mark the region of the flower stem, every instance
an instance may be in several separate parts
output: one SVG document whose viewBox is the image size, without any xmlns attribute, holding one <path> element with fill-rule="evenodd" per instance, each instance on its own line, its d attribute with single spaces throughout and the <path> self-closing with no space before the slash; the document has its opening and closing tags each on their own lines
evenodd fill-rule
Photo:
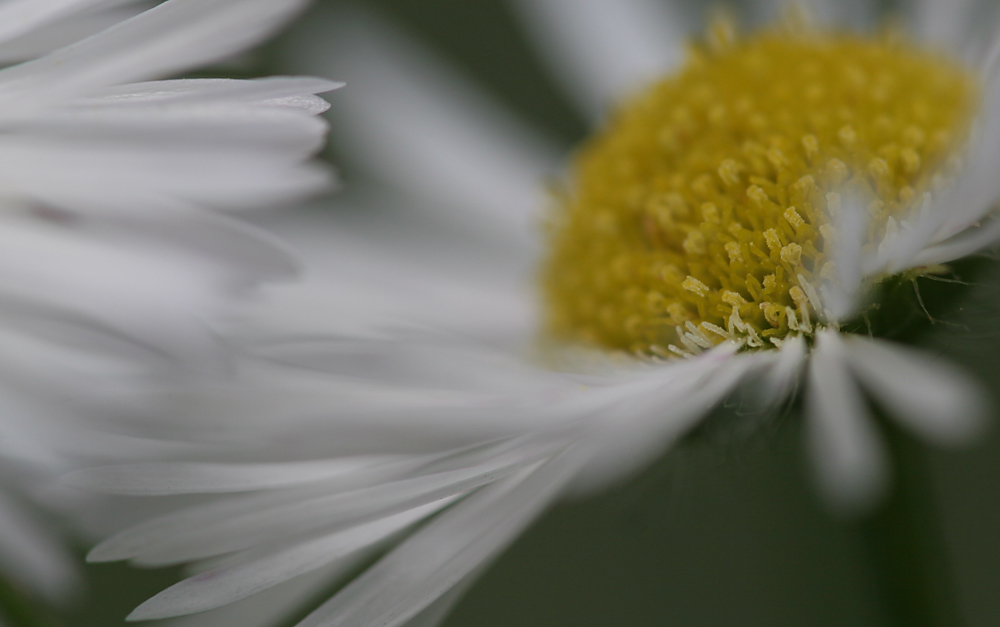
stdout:
<svg viewBox="0 0 1000 627">
<path fill-rule="evenodd" d="M 57 627 L 58 623 L 46 612 L 33 601 L 29 599 L 14 585 L 0 577 L 0 624 L 10 627 Z"/>
<path fill-rule="evenodd" d="M 964 623 L 952 583 L 942 528 L 933 497 L 927 452 L 920 444 L 891 424 L 885 424 L 887 441 L 894 471 L 892 491 L 878 509 L 859 524 L 862 541 L 877 582 L 877 592 L 892 627 L 961 627 Z"/>
</svg>

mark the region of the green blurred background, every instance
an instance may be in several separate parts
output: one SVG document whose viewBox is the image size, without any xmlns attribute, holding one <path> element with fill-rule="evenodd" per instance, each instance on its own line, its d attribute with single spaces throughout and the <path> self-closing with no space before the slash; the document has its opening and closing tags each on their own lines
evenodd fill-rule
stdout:
<svg viewBox="0 0 1000 627">
<path fill-rule="evenodd" d="M 722 434 L 687 443 L 631 483 L 596 498 L 564 504 L 552 510 L 495 563 L 460 602 L 447 624 L 452 627 L 765 626 L 885 626 L 855 526 L 832 517 L 821 506 L 808 475 L 796 421 L 785 421 L 751 435 Z M 490 94 L 535 125 L 568 143 L 579 142 L 586 128 L 563 95 L 551 84 L 502 0 L 366 0 L 360 4 L 378 10 L 477 81 Z M 995 429 L 975 448 L 954 452 L 932 451 L 933 488 L 943 520 L 950 562 L 967 626 L 1000 626 L 1000 432 Z M 1000 408 L 1000 381 L 1000 262 L 985 258 L 968 289 L 949 291 L 946 302 L 928 303 L 932 313 L 945 311 L 920 341 L 974 371 L 991 391 Z M 114 564 L 89 568 L 90 589 L 81 605 L 66 616 L 66 624 L 83 627 L 117 626 L 135 605 L 176 579 L 173 571 L 139 571 Z M 280 73 L 280 39 L 251 55 L 247 74 Z M 345 189 L 360 183 L 360 174 L 342 167 Z M 692 17 L 703 14 L 709 5 L 688 1 L 684 8 Z M 331 116 L 337 115 L 337 94 L 333 92 Z M 282 37 L 295 37 L 294 28 Z"/>
</svg>

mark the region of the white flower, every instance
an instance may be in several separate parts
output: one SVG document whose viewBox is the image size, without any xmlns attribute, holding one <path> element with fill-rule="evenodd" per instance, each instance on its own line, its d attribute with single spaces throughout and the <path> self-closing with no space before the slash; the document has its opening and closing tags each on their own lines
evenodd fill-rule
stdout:
<svg viewBox="0 0 1000 627">
<path fill-rule="evenodd" d="M 593 489 L 644 467 L 745 381 L 764 405 L 780 405 L 804 387 L 806 431 L 820 484 L 834 505 L 859 511 L 878 499 L 888 480 L 885 453 L 864 397 L 866 392 L 906 428 L 932 442 L 951 444 L 970 439 L 981 426 L 982 400 L 975 386 L 953 367 L 914 349 L 842 330 L 887 276 L 924 273 L 995 241 L 1000 225 L 991 215 L 1000 186 L 992 173 L 1000 138 L 994 49 L 969 36 L 972 2 L 913 6 L 911 23 L 927 40 L 971 46 L 953 51 L 969 65 L 932 58 L 886 39 L 774 31 L 743 46 L 725 22 L 718 22 L 692 66 L 722 72 L 730 60 L 743 70 L 721 82 L 665 83 L 639 96 L 582 153 L 568 178 L 544 259 L 544 305 L 535 301 L 538 249 L 531 217 L 542 203 L 538 183 L 553 173 L 554 151 L 377 24 L 343 18 L 309 41 L 310 69 L 345 76 L 354 86 L 335 119 L 348 146 L 402 195 L 369 192 L 367 213 L 310 214 L 274 228 L 296 244 L 316 273 L 311 283 L 280 289 L 237 334 L 245 352 L 238 381 L 189 390 L 184 418 L 163 426 L 163 436 L 199 445 L 182 462 L 100 468 L 74 475 L 73 484 L 124 495 L 216 496 L 125 530 L 93 549 L 92 560 L 131 559 L 146 566 L 198 562 L 204 570 L 141 605 L 131 619 L 164 618 L 216 608 L 298 577 L 303 589 L 355 566 L 357 557 L 428 521 L 299 624 L 306 627 L 428 624 L 443 616 L 467 582 L 550 502 L 574 489 Z M 616 96 L 669 71 L 680 59 L 670 25 L 643 1 L 524 1 L 516 4 L 595 119 Z M 646 266 L 601 256 L 624 231 L 632 248 L 667 252 L 657 273 L 657 317 L 670 328 L 648 336 L 641 307 L 624 299 Z M 948 118 L 923 91 L 945 87 L 960 109 L 963 86 L 975 85 L 975 141 L 955 149 L 942 125 L 928 131 L 908 121 Z M 589 351 L 536 348 L 545 315 L 562 338 L 591 339 Z M 867 4 L 828 2 L 820 6 L 858 23 L 875 14 Z M 739 130 L 743 143 L 698 144 L 713 124 Z M 745 91 L 727 100 L 721 92 L 755 79 L 753 95 L 775 99 L 773 109 L 757 107 Z M 792 67 L 804 84 L 760 81 L 753 72 Z M 932 134 L 944 157 L 965 156 L 924 172 Z M 669 158 L 673 168 L 651 183 L 635 173 Z M 840 93 L 861 100 L 855 118 L 830 104 Z M 575 304 L 563 292 L 604 298 L 593 308 Z M 647 116 L 661 116 L 665 93 L 670 120 L 646 131 Z M 638 215 L 630 232 L 609 205 Z M 773 144 L 755 144 L 754 129 L 774 129 Z M 781 144 L 801 122 L 819 129 Z M 864 144 L 898 130 L 900 143 Z M 783 178 L 798 162 L 813 174 Z M 809 63 L 814 45 L 835 53 Z M 784 109 L 789 94 L 813 105 Z M 724 274 L 745 268 L 747 287 Z M 690 195 L 707 186 L 701 204 L 691 208 Z"/>
<path fill-rule="evenodd" d="M 289 255 L 266 234 L 219 211 L 259 208 L 298 199 L 326 187 L 329 176 L 323 168 L 307 162 L 322 144 L 327 126 L 318 116 L 328 105 L 315 95 L 337 86 L 321 79 L 282 77 L 253 80 L 152 80 L 225 59 L 267 37 L 305 5 L 303 0 L 171 0 L 162 3 L 92 0 L 10 0 L 0 4 L 0 58 L 9 65 L 0 71 L 0 350 L 0 486 L 33 493 L 43 478 L 66 470 L 74 459 L 99 457 L 119 448 L 120 439 L 87 430 L 95 420 L 111 418 L 171 373 L 206 374 L 225 370 L 225 353 L 211 327 L 231 301 L 262 281 L 290 277 L 296 268 Z M 17 497 L 0 495 L 0 566 L 15 579 L 53 597 L 66 590 L 70 576 L 65 559 Z"/>
</svg>

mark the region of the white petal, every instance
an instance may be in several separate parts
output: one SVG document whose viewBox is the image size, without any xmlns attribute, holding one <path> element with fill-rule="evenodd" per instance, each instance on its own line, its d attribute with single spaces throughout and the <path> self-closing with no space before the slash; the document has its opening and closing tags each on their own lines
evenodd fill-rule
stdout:
<svg viewBox="0 0 1000 627">
<path fill-rule="evenodd" d="M 185 150 L 191 153 L 210 151 L 219 159 L 228 158 L 227 151 L 259 151 L 260 157 L 287 160 L 305 160 L 322 146 L 327 124 L 321 119 L 293 107 L 257 106 L 251 103 L 218 103 L 192 104 L 182 103 L 127 107 L 110 105 L 52 111 L 44 109 L 40 114 L 0 120 L 0 129 L 42 142 L 50 139 L 68 143 L 70 149 L 78 148 L 71 141 L 96 150 L 112 148 L 127 154 L 152 146 L 163 152 Z"/>
<path fill-rule="evenodd" d="M 416 616 L 405 623 L 405 627 L 438 627 L 447 617 L 456 604 L 460 601 L 466 591 L 479 574 L 474 569 L 465 580 L 433 602 Z"/>
<path fill-rule="evenodd" d="M 668 4 L 649 0 L 518 0 L 512 3 L 524 18 L 529 33 L 551 66 L 553 75 L 566 83 L 567 88 L 591 119 L 600 120 L 608 107 L 647 83 L 672 71 L 682 60 L 684 27 L 677 16 L 668 10 Z"/>
<path fill-rule="evenodd" d="M 173 619 L 163 624 L 169 627 L 213 627 L 228 626 L 251 627 L 274 627 L 309 605 L 321 592 L 329 587 L 331 581 L 342 575 L 342 564 L 338 563 L 330 567 L 321 569 L 260 592 L 242 601 L 203 613 Z"/>
<path fill-rule="evenodd" d="M 97 87 L 157 77 L 215 61 L 257 43 L 297 12 L 305 3 L 301 0 L 169 0 L 162 4 L 97 35 L 36 60 L 0 70 L 0 102 L 32 105 Z"/>
<path fill-rule="evenodd" d="M 991 110 L 983 117 L 966 170 L 951 187 L 939 192 L 930 206 L 920 211 L 910 221 L 908 232 L 903 232 L 891 249 L 887 270 L 894 273 L 926 264 L 946 262 L 971 253 L 994 242 L 998 234 L 995 216 L 988 215 L 995 210 L 995 201 L 1000 192 L 1000 180 L 996 177 L 991 165 L 1000 159 L 1000 79 L 996 79 L 990 88 L 992 92 L 984 106 Z"/>
<path fill-rule="evenodd" d="M 0 569 L 53 600 L 64 599 L 78 583 L 72 558 L 53 535 L 54 529 L 45 527 L 31 517 L 22 506 L 0 494 Z"/>
<path fill-rule="evenodd" d="M 914 31 L 922 40 L 957 50 L 967 43 L 963 38 L 968 36 L 968 28 L 971 22 L 975 0 L 911 0 L 913 7 L 911 12 Z"/>
<path fill-rule="evenodd" d="M 851 337 L 846 341 L 847 355 L 861 382 L 893 415 L 898 421 L 929 440 L 945 444 L 966 443 L 983 431 L 987 402 L 982 392 L 967 375 L 954 366 L 935 358 L 928 353 L 888 342 Z"/>
<path fill-rule="evenodd" d="M 4 42 L 29 32 L 61 18 L 105 4 L 107 0 L 8 0 L 0 5 L 0 42 Z"/>
<path fill-rule="evenodd" d="M 322 191 L 330 185 L 329 171 L 316 164 L 303 164 L 299 154 L 246 151 L 244 145 L 236 144 L 229 149 L 209 150 L 202 144 L 189 144 L 191 149 L 169 149 L 136 142 L 125 147 L 112 141 L 74 141 L 68 137 L 7 137 L 0 149 L 0 185 L 8 193 L 42 205 L 97 215 L 135 215 L 145 212 L 156 215 L 179 204 L 227 208 L 259 208 Z"/>
<path fill-rule="evenodd" d="M 808 353 L 806 343 L 802 336 L 797 335 L 786 340 L 779 351 L 779 357 L 766 376 L 761 392 L 769 405 L 773 406 L 785 400 L 799 382 L 800 374 Z"/>
<path fill-rule="evenodd" d="M 347 567 L 354 564 L 349 560 L 357 553 L 445 507 L 449 500 L 430 504 L 392 516 L 312 540 L 297 543 L 286 549 L 268 553 L 256 559 L 241 560 L 236 566 L 215 568 L 180 582 L 146 601 L 130 614 L 127 620 L 148 620 L 165 618 L 209 610 L 237 601 L 294 578 L 337 562 L 348 561 Z"/>
<path fill-rule="evenodd" d="M 346 493 L 329 493 L 320 486 L 295 492 L 287 490 L 269 498 L 249 498 L 208 506 L 155 519 L 119 534 L 98 545 L 87 558 L 93 561 L 105 561 L 136 557 L 144 564 L 171 564 L 224 554 L 290 535 L 363 522 L 443 500 L 493 482 L 499 477 L 513 473 L 536 459 L 531 453 L 516 450 L 474 466 L 404 480 Z M 267 500 L 273 501 L 271 507 L 260 507 Z M 230 533 L 233 528 L 241 529 L 237 536 Z M 224 518 L 219 514 L 227 509 L 231 511 Z"/>
<path fill-rule="evenodd" d="M 405 37 L 372 18 L 354 13 L 332 12 L 318 14 L 297 39 L 301 47 L 297 52 L 298 70 L 345 79 L 351 87 L 337 96 L 337 115 L 331 118 L 336 135 L 343 139 L 344 145 L 372 171 L 422 206 L 436 207 L 454 221 L 520 247 L 531 245 L 536 227 L 534 217 L 544 205 L 543 183 L 557 161 L 558 152 L 459 78 L 452 75 Z"/>
<path fill-rule="evenodd" d="M 621 384 L 617 390 L 610 389 L 616 400 L 610 404 L 593 405 L 583 416 L 591 416 L 598 423 L 589 440 L 591 457 L 575 483 L 574 489 L 584 492 L 602 489 L 641 469 L 662 454 L 700 419 L 705 416 L 734 389 L 747 374 L 766 367 L 766 360 L 772 359 L 769 354 L 734 355 L 734 346 L 721 345 L 712 351 L 695 358 L 673 364 L 663 372 L 640 378 L 634 383 Z M 581 392 L 576 395 L 583 404 L 587 404 L 586 394 Z"/>
<path fill-rule="evenodd" d="M 877 24 L 879 11 L 877 2 L 870 0 L 813 0 L 812 3 L 819 18 L 823 23 L 831 24 L 837 26 L 848 26 L 854 29 L 871 28 Z"/>
<path fill-rule="evenodd" d="M 368 456 L 315 461 L 263 464 L 158 463 L 148 464 L 127 464 L 95 468 L 79 471 L 64 478 L 63 482 L 69 486 L 111 494 L 139 496 L 208 493 L 231 493 L 303 485 L 366 472 L 378 472 L 379 467 L 394 458 Z"/>
<path fill-rule="evenodd" d="M 978 224 L 947 240 L 923 249 L 912 258 L 911 265 L 915 267 L 926 266 L 950 262 L 972 254 L 989 246 L 1000 239 L 1000 219 L 993 217 L 983 224 Z"/>
<path fill-rule="evenodd" d="M 827 312 L 837 321 L 853 316 L 861 304 L 862 294 L 858 293 L 864 276 L 863 269 L 868 269 L 862 250 L 867 238 L 868 224 L 867 202 L 865 198 L 845 197 L 837 215 L 832 217 L 836 226 L 837 238 L 833 253 L 836 275 L 834 279 L 824 282 L 820 289 Z"/>
<path fill-rule="evenodd" d="M 293 328 L 304 337 L 328 336 L 357 337 L 385 336 L 387 329 L 426 327 L 495 344 L 513 346 L 533 336 L 537 322 L 534 288 L 525 281 L 524 258 L 464 239 L 462 235 L 440 229 L 438 224 L 396 213 L 378 216 L 400 226 L 387 233 L 381 221 L 362 228 L 335 215 L 353 215 L 365 208 L 353 206 L 322 209 L 310 215 L 294 214 L 282 223 L 268 222 L 266 227 L 290 243 L 311 274 L 311 281 L 273 287 L 253 319 L 261 333 L 290 335 L 287 330 Z"/>
<path fill-rule="evenodd" d="M 571 450 L 559 455 L 527 474 L 508 478 L 484 489 L 464 500 L 417 533 L 300 623 L 297 627 L 397 627 L 415 616 L 461 582 L 472 572 L 498 553 L 558 495 L 577 468 L 578 460 Z"/>
<path fill-rule="evenodd" d="M 845 362 L 845 350 L 837 332 L 825 330 L 817 334 L 818 347 L 813 351 L 809 371 L 809 384 L 806 396 L 806 433 L 812 460 L 822 489 L 833 507 L 849 513 L 859 513 L 873 506 L 887 488 L 888 472 L 886 455 L 862 396 Z"/>
<path fill-rule="evenodd" d="M 0 296 L 9 307 L 18 306 L 18 311 L 33 312 L 39 319 L 39 328 L 61 320 L 69 323 L 65 328 L 70 331 L 75 321 L 82 329 L 92 325 L 110 336 L 118 334 L 140 345 L 154 345 L 165 354 L 178 357 L 192 364 L 214 362 L 208 355 L 218 353 L 203 317 L 220 309 L 220 270 L 194 257 L 163 249 L 139 250 L 137 242 L 124 242 L 116 248 L 74 233 L 7 220 L 0 231 L 2 267 L 18 270 L 0 272 Z M 30 316 L 21 316 L 21 323 L 31 323 Z M 52 317 L 46 319 L 40 314 L 47 310 Z"/>
<path fill-rule="evenodd" d="M 124 0 L 130 6 L 120 7 L 116 6 L 102 9 L 88 11 L 78 14 L 70 14 L 45 24 L 21 35 L 0 43 L 0 62 L 5 64 L 21 62 L 39 57 L 52 51 L 69 45 L 105 30 L 151 7 L 149 0 L 142 0 L 138 3 L 130 0 Z M 26 4 L 33 0 L 26 0 Z"/>
<path fill-rule="evenodd" d="M 344 87 L 342 83 L 311 77 L 290 77 L 278 76 L 248 80 L 222 79 L 183 79 L 133 83 L 97 92 L 90 97 L 78 99 L 76 103 L 111 105 L 120 105 L 124 107 L 146 107 L 150 105 L 169 106 L 187 106 L 210 103 L 236 104 L 241 103 L 268 106 L 294 107 L 312 115 L 324 113 L 330 105 L 321 99 L 308 98 L 304 95 L 325 93 Z"/>
</svg>

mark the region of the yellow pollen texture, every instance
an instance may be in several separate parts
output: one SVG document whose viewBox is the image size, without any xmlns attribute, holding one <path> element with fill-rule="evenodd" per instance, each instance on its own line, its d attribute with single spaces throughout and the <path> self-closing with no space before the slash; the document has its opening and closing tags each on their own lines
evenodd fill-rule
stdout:
<svg viewBox="0 0 1000 627">
<path fill-rule="evenodd" d="M 830 254 L 837 236 L 832 219 L 846 198 L 864 198 L 876 229 L 885 234 L 957 167 L 957 149 L 965 140 L 979 92 L 975 77 L 961 66 L 890 37 L 870 38 L 841 34 L 766 32 L 743 39 L 723 39 L 693 47 L 684 69 L 626 103 L 603 130 L 585 144 L 574 161 L 569 184 L 560 194 L 548 228 L 549 254 L 541 273 L 550 332 L 559 339 L 644 355 L 688 355 L 733 338 L 753 348 L 779 345 L 790 334 L 810 334 L 822 320 L 815 286 L 835 274 Z"/>
</svg>

